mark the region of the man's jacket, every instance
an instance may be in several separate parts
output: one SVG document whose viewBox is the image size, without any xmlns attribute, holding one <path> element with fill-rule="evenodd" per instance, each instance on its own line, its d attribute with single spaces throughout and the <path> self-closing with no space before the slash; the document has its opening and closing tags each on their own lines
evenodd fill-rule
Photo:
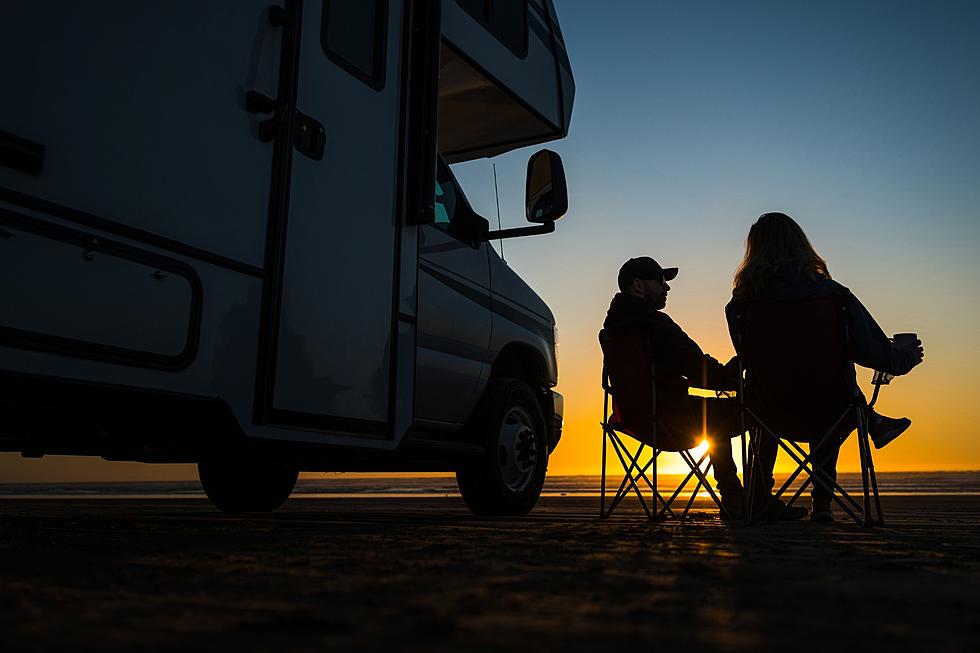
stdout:
<svg viewBox="0 0 980 653">
<path fill-rule="evenodd" d="M 649 331 L 654 360 L 658 413 L 668 418 L 674 406 L 679 411 L 688 398 L 688 386 L 718 390 L 731 390 L 737 388 L 737 366 L 733 363 L 725 366 L 702 350 L 671 318 L 640 297 L 619 292 L 613 297 L 602 328 L 610 335 L 623 331 L 639 329 Z"/>
</svg>

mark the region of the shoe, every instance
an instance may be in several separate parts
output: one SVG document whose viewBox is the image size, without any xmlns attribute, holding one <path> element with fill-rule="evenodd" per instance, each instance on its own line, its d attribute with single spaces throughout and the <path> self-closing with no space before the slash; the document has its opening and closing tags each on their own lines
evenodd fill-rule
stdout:
<svg viewBox="0 0 980 653">
<path fill-rule="evenodd" d="M 744 500 L 742 490 L 735 492 L 721 493 L 721 503 L 725 510 L 720 511 L 722 519 L 742 519 L 744 515 Z"/>
<path fill-rule="evenodd" d="M 899 418 L 891 418 L 872 412 L 869 418 L 869 434 L 874 444 L 876 449 L 881 449 L 898 437 L 908 429 L 911 424 L 911 420 L 905 417 Z"/>
<path fill-rule="evenodd" d="M 810 519 L 811 522 L 824 523 L 832 523 L 836 521 L 835 517 L 832 510 L 832 505 L 830 499 L 821 499 L 813 498 Z"/>
<path fill-rule="evenodd" d="M 778 521 L 797 521 L 806 517 L 808 513 L 807 508 L 800 506 L 790 506 L 781 500 L 776 500 L 769 511 L 769 521 L 773 522 Z"/>
<path fill-rule="evenodd" d="M 776 499 L 769 503 L 769 498 L 764 498 L 760 501 L 756 502 L 753 506 L 753 518 L 758 519 L 766 518 L 769 522 L 792 521 L 797 521 L 802 519 L 807 516 L 808 510 L 801 506 L 790 506 L 781 500 Z"/>
</svg>

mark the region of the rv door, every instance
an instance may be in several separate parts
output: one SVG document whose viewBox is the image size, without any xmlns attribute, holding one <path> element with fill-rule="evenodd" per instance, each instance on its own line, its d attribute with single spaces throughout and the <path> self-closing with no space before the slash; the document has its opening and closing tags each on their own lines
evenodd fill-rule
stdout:
<svg viewBox="0 0 980 653">
<path fill-rule="evenodd" d="M 393 382 L 392 341 L 396 317 L 393 313 L 399 224 L 397 191 L 403 3 L 384 0 L 335 0 L 293 4 L 303 12 L 298 38 L 298 79 L 287 215 L 279 251 L 279 285 L 278 323 L 268 336 L 274 344 L 265 417 L 269 423 L 347 433 L 382 436 L 389 432 Z"/>
</svg>

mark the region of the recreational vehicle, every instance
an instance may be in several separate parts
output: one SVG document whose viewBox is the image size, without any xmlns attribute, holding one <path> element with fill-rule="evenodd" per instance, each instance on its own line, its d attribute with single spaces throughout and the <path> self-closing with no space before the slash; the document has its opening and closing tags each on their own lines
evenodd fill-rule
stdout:
<svg viewBox="0 0 980 653">
<path fill-rule="evenodd" d="M 568 130 L 575 87 L 552 0 L 284 0 L 226 0 L 161 2 L 40 0 L 5 5 L 0 48 L 4 99 L 0 116 L 0 450 L 28 455 L 98 455 L 108 460 L 197 463 L 203 487 L 215 506 L 228 511 L 273 510 L 290 495 L 299 471 L 455 471 L 463 498 L 477 514 L 524 514 L 534 507 L 562 427 L 553 313 L 489 245 L 489 240 L 547 233 L 568 207 L 565 179 L 559 155 L 545 149 L 529 157 L 526 194 L 528 227 L 494 231 L 471 207 L 448 165 L 562 138 Z"/>
</svg>

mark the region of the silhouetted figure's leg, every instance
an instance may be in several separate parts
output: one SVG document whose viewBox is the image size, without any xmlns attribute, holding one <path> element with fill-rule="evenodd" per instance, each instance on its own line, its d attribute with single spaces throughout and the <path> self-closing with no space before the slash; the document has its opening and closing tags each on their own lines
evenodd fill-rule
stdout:
<svg viewBox="0 0 980 653">
<path fill-rule="evenodd" d="M 813 477 L 811 496 L 814 503 L 829 504 L 833 495 L 833 483 L 836 482 L 837 474 L 836 468 L 839 452 L 839 445 L 835 442 L 827 442 L 813 457 L 813 465 L 816 472 Z"/>
<path fill-rule="evenodd" d="M 752 435 L 752 448 L 757 451 L 758 460 L 756 461 L 752 471 L 756 476 L 754 489 L 757 496 L 768 496 L 774 485 L 773 470 L 778 451 L 778 445 L 775 440 L 762 430 Z"/>
<path fill-rule="evenodd" d="M 742 488 L 732 454 L 731 438 L 737 436 L 740 423 L 737 404 L 733 401 L 688 397 L 682 410 L 672 412 L 661 417 L 668 429 L 679 437 L 694 442 L 706 434 L 709 444 L 709 456 L 718 490 L 724 494 L 731 493 L 740 493 Z"/>
<path fill-rule="evenodd" d="M 831 434 L 829 440 L 813 454 L 812 464 L 816 473 L 812 477 L 811 501 L 812 511 L 812 520 L 826 522 L 834 521 L 832 506 L 832 502 L 837 474 L 836 468 L 841 440 L 857 427 L 853 419 L 847 419 L 837 432 Z M 811 445 L 812 452 L 816 445 Z"/>
<path fill-rule="evenodd" d="M 702 422 L 709 444 L 709 457 L 712 463 L 714 475 L 719 490 L 724 494 L 740 493 L 742 489 L 732 451 L 731 439 L 739 435 L 740 423 L 737 403 L 731 400 L 719 399 L 705 399 L 701 398 L 697 400 L 700 405 L 699 411 L 702 415 Z"/>
</svg>

